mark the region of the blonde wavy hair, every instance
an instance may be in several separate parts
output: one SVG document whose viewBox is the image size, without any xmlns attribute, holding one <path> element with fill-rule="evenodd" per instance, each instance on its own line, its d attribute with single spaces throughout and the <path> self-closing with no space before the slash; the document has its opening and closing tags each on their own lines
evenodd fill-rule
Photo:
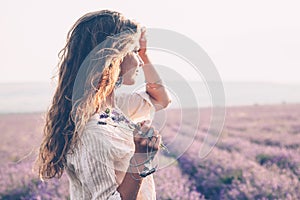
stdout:
<svg viewBox="0 0 300 200">
<path fill-rule="evenodd" d="M 103 10 L 102 11 L 92 12 L 81 17 L 72 27 L 67 36 L 67 41 L 65 46 L 59 54 L 60 61 L 58 65 L 58 84 L 50 107 L 46 115 L 46 122 L 43 130 L 44 134 L 36 164 L 37 164 L 40 179 L 49 179 L 55 177 L 60 178 L 64 171 L 67 153 L 72 153 L 72 149 L 78 144 L 79 136 L 90 117 L 105 105 L 106 97 L 110 95 L 113 90 L 120 73 L 120 65 L 126 54 L 134 50 L 138 44 L 138 39 L 140 36 L 140 27 L 136 22 L 127 19 L 121 14 L 115 11 Z"/>
</svg>

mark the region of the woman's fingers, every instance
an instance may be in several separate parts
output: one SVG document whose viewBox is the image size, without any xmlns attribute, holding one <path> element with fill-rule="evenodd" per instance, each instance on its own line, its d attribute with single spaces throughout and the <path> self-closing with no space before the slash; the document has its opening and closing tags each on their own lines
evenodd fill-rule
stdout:
<svg viewBox="0 0 300 200">
<path fill-rule="evenodd" d="M 139 40 L 140 47 L 139 54 L 141 55 L 145 54 L 147 46 L 146 30 L 145 26 L 144 28 L 143 26 L 141 29 L 141 36 Z"/>
<path fill-rule="evenodd" d="M 161 141 L 161 137 L 159 134 L 159 132 L 152 127 L 146 126 L 148 125 L 143 125 L 140 130 L 135 131 L 134 137 L 134 141 L 136 146 L 136 151 L 138 151 L 140 153 L 145 153 L 150 150 L 155 151 L 157 151 L 159 148 Z"/>
<path fill-rule="evenodd" d="M 148 138 L 149 143 L 148 146 L 155 150 L 157 150 L 160 144 L 161 140 L 161 136 L 159 135 L 155 135 L 153 136 Z"/>
<path fill-rule="evenodd" d="M 146 39 L 146 27 L 142 27 L 141 30 L 140 42 L 141 41 L 147 40 Z"/>
</svg>

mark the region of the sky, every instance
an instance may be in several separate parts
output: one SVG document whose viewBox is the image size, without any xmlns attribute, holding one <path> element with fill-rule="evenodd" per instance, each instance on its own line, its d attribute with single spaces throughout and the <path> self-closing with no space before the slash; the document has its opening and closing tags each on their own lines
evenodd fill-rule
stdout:
<svg viewBox="0 0 300 200">
<path fill-rule="evenodd" d="M 243 81 L 289 83 L 300 83 L 299 75 L 300 71 L 300 2 L 296 0 L 280 0 L 253 0 L 249 1 L 233 0 L 213 0 L 209 1 L 195 0 L 176 1 L 166 0 L 154 0 L 150 1 L 132 0 L 123 1 L 119 0 L 90 0 L 86 1 L 72 0 L 57 0 L 47 1 L 29 0 L 23 1 L 9 0 L 1 0 L 0 5 L 0 47 L 1 65 L 0 82 L 47 82 L 55 75 L 58 58 L 58 53 L 65 43 L 67 32 L 78 18 L 87 12 L 105 9 L 117 10 L 130 19 L 134 19 L 149 28 L 162 28 L 171 30 L 182 34 L 199 44 L 212 60 L 222 80 L 227 81 Z"/>
</svg>

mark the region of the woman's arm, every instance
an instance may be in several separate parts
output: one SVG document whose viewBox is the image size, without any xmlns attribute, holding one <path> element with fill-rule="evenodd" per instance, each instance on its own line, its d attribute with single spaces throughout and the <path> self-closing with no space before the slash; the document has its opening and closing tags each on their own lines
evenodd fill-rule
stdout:
<svg viewBox="0 0 300 200">
<path fill-rule="evenodd" d="M 171 101 L 171 100 L 167 91 L 165 87 L 163 86 L 162 81 L 154 66 L 151 62 L 147 54 L 147 41 L 145 35 L 145 31 L 147 30 L 143 30 L 141 35 L 140 42 L 140 46 L 139 55 L 143 61 L 144 63 L 143 69 L 145 78 L 146 86 L 146 91 L 149 95 L 152 102 L 155 107 L 156 111 L 164 108 L 168 106 Z"/>
<path fill-rule="evenodd" d="M 117 191 L 120 193 L 122 200 L 134 200 L 136 199 L 140 188 L 142 183 L 142 178 L 140 178 L 138 172 L 136 171 L 132 171 L 131 167 L 129 165 L 128 171 L 125 175 L 125 176 L 121 184 L 118 186 Z M 134 159 L 139 163 L 143 162 L 145 160 L 143 159 L 138 159 L 133 157 L 132 159 Z M 140 168 L 139 170 L 141 171 L 144 170 Z M 135 177 L 137 178 L 134 178 Z"/>
<path fill-rule="evenodd" d="M 153 127 L 149 129 L 150 128 L 146 125 L 142 126 L 141 130 L 145 133 L 151 129 L 153 130 L 153 136 L 149 141 L 149 138 L 144 136 L 139 135 L 137 128 L 134 133 L 135 153 L 133 157 L 131 159 L 134 163 L 133 162 L 132 164 L 130 160 L 130 165 L 133 164 L 143 163 L 148 159 L 148 152 L 147 152 L 149 148 L 153 148 L 153 152 L 151 152 L 152 156 L 155 156 L 158 150 L 161 143 L 161 137 L 162 136 L 158 135 L 158 131 L 153 128 Z M 144 167 L 144 165 L 140 165 L 142 166 L 136 167 L 129 166 L 128 170 L 121 184 L 118 186 L 117 191 L 120 193 L 122 200 L 135 200 L 137 197 L 140 187 L 142 183 L 142 179 L 139 174 L 139 172 L 143 171 Z"/>
</svg>

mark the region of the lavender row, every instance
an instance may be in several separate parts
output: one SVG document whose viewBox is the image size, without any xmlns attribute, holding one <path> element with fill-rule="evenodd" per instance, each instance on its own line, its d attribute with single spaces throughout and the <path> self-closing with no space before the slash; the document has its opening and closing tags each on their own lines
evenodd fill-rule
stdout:
<svg viewBox="0 0 300 200">
<path fill-rule="evenodd" d="M 218 143 L 208 157 L 201 160 L 198 155 L 201 147 L 209 129 L 209 120 L 202 121 L 199 127 L 195 127 L 193 123 L 171 120 L 172 123 L 167 121 L 163 133 L 163 138 L 171 152 L 170 156 L 177 158 L 182 171 L 192 179 L 196 185 L 196 189 L 207 198 L 212 199 L 300 199 L 300 156 L 299 128 L 300 120 L 300 106 L 294 106 L 271 107 L 263 107 L 235 108 L 229 109 L 224 128 Z M 174 112 L 172 116 L 177 116 Z"/>
<path fill-rule="evenodd" d="M 27 200 L 46 199 L 68 199 L 68 179 L 64 176 L 59 180 L 55 179 L 48 181 L 42 182 L 32 170 L 33 166 L 33 162 L 25 161 L 27 162 L 14 163 L 10 163 L 0 166 L 0 199 L 14 200 L 15 199 Z"/>
</svg>

